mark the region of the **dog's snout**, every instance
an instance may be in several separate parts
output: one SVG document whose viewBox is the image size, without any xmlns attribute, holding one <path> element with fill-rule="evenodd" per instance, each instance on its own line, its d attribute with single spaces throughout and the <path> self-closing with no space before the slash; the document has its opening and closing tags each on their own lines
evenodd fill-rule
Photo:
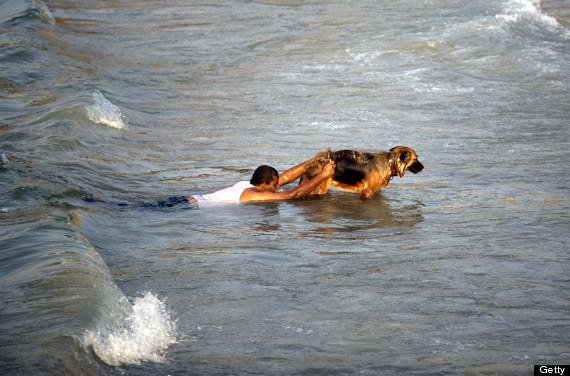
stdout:
<svg viewBox="0 0 570 376">
<path fill-rule="evenodd" d="M 422 171 L 424 167 L 422 163 L 417 160 L 409 167 L 409 171 L 410 171 L 415 174 L 420 172 Z"/>
</svg>

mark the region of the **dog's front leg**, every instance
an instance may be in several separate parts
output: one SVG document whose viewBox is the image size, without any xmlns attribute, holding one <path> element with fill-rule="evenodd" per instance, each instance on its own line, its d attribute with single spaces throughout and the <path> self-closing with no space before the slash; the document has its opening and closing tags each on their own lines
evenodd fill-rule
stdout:
<svg viewBox="0 0 570 376">
<path fill-rule="evenodd" d="M 361 191 L 360 198 L 363 200 L 367 200 L 371 198 L 374 194 L 374 192 L 370 189 L 367 187 Z"/>
</svg>

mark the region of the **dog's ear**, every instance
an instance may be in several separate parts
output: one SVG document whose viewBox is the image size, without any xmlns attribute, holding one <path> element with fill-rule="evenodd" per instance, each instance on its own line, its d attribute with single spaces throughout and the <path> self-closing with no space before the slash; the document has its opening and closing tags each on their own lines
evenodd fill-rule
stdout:
<svg viewBox="0 0 570 376">
<path fill-rule="evenodd" d="M 404 175 L 412 156 L 411 152 L 405 147 L 397 146 L 399 147 L 392 148 L 391 151 L 396 153 L 396 167 L 398 175 L 401 179 Z"/>
</svg>

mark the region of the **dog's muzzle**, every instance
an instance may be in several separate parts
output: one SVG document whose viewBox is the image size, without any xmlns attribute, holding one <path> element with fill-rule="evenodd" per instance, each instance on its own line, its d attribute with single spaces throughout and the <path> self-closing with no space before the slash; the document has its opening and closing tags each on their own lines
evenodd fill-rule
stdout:
<svg viewBox="0 0 570 376">
<path fill-rule="evenodd" d="M 407 169 L 410 171 L 415 174 L 420 172 L 422 171 L 424 167 L 422 163 L 417 160 Z"/>
</svg>

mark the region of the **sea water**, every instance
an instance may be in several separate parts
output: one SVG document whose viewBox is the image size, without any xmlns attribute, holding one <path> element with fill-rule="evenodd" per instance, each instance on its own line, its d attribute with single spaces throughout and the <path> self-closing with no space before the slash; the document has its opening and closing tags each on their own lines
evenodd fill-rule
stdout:
<svg viewBox="0 0 570 376">
<path fill-rule="evenodd" d="M 567 171 L 570 100 L 570 7 L 564 0 L 442 0 L 331 2 L 315 1 L 100 1 L 96 2 L 7 0 L 0 4 L 0 363 L 1 374 L 262 375 L 531 375 L 534 363 L 569 364 L 570 299 L 568 274 L 569 182 Z M 393 179 L 387 188 L 366 202 L 349 193 L 333 192 L 323 197 L 286 202 L 193 209 L 144 206 L 171 196 L 208 193 L 247 179 L 258 164 L 271 164 L 281 172 L 327 148 L 381 151 L 399 145 L 413 147 L 425 167 L 424 172 Z"/>
</svg>

